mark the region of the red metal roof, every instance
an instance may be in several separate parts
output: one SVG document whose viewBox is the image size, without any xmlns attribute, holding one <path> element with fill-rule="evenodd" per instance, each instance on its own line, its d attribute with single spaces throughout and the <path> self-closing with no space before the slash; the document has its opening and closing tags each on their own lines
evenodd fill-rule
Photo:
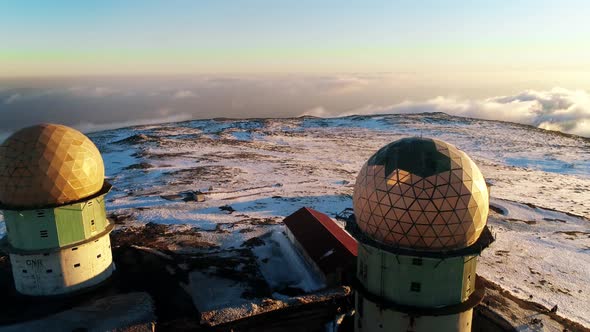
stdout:
<svg viewBox="0 0 590 332">
<path fill-rule="evenodd" d="M 358 254 L 358 244 L 356 240 L 347 232 L 342 228 L 337 225 L 335 221 L 325 214 L 310 208 L 304 207 L 304 209 L 311 214 L 336 238 L 355 256 L 359 255 Z"/>
<path fill-rule="evenodd" d="M 326 273 L 333 271 L 338 265 L 342 267 L 355 264 L 358 248 L 358 243 L 350 234 L 336 224 L 336 222 L 326 215 L 310 208 L 305 207 L 298 210 L 283 220 L 285 224 L 311 259 L 313 259 L 320 269 Z"/>
</svg>

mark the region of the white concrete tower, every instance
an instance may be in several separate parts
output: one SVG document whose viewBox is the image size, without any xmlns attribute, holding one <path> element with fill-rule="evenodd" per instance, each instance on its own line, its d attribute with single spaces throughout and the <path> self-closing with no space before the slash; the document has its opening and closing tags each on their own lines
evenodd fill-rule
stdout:
<svg viewBox="0 0 590 332">
<path fill-rule="evenodd" d="M 62 295 L 82 290 L 98 284 L 107 279 L 114 270 L 109 234 L 114 226 L 106 217 L 104 198 L 111 186 L 104 180 L 104 167 L 101 155 L 95 145 L 83 134 L 71 128 L 60 125 L 44 124 L 23 129 L 10 136 L 0 147 L 0 209 L 3 213 L 8 235 L 2 240 L 2 245 L 9 254 L 16 288 L 21 294 L 35 296 Z"/>
<path fill-rule="evenodd" d="M 357 274 L 355 329 L 360 332 L 387 331 L 421 332 L 434 331 L 471 331 L 472 309 L 483 297 L 483 289 L 476 287 L 476 259 L 480 252 L 492 242 L 493 238 L 486 226 L 489 207 L 488 189 L 480 170 L 467 155 L 450 144 L 435 139 L 407 138 L 385 145 L 365 163 L 358 175 L 353 194 L 355 221 L 348 223 L 347 229 L 359 241 Z"/>
</svg>

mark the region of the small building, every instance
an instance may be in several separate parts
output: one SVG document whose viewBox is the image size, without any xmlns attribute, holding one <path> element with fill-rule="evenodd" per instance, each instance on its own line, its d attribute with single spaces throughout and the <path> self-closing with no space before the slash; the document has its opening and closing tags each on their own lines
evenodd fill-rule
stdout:
<svg viewBox="0 0 590 332">
<path fill-rule="evenodd" d="M 357 242 L 354 238 L 327 215 L 307 207 L 303 207 L 284 219 L 287 236 L 313 269 L 317 271 L 323 278 L 328 287 L 339 285 L 349 285 L 355 275 L 357 251 Z"/>
</svg>

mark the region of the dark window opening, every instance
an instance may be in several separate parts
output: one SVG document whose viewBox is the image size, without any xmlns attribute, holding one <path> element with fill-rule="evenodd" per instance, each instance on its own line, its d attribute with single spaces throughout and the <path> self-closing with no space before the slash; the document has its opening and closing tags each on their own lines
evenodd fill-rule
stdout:
<svg viewBox="0 0 590 332">
<path fill-rule="evenodd" d="M 40 237 L 43 238 L 48 238 L 48 231 L 46 230 L 41 230 L 40 233 Z"/>
<path fill-rule="evenodd" d="M 78 247 L 75 247 L 70 250 L 74 251 L 78 250 Z"/>
<path fill-rule="evenodd" d="M 42 210 L 37 210 L 36 214 L 38 218 L 42 218 L 45 217 L 45 212 Z"/>
<path fill-rule="evenodd" d="M 362 280 L 366 282 L 367 280 L 367 265 L 362 263 L 361 262 L 360 271 L 360 275 Z"/>
<path fill-rule="evenodd" d="M 48 256 L 51 254 L 47 253 L 43 253 L 43 256 Z"/>
<path fill-rule="evenodd" d="M 412 260 L 412 264 L 415 265 L 420 266 L 424 263 L 423 262 L 422 258 L 413 258 Z"/>
<path fill-rule="evenodd" d="M 22 273 L 26 274 L 28 272 L 26 271 L 28 270 L 24 269 L 23 268 Z"/>
<path fill-rule="evenodd" d="M 78 264 L 74 264 L 74 268 L 76 268 L 80 267 L 80 263 L 76 263 Z"/>
<path fill-rule="evenodd" d="M 357 310 L 358 314 L 357 321 L 357 326 L 358 328 L 362 328 L 362 322 L 364 307 L 363 308 L 364 302 L 363 297 L 359 294 L 357 299 L 358 301 L 358 306 Z"/>
<path fill-rule="evenodd" d="M 358 308 L 359 318 L 362 318 L 364 311 L 364 301 L 363 297 L 359 295 L 358 298 Z"/>
<path fill-rule="evenodd" d="M 93 205 L 93 201 L 89 201 L 88 204 L 88 206 L 92 206 Z"/>
<path fill-rule="evenodd" d="M 101 258 L 101 254 L 99 254 L 98 256 L 97 254 L 97 259 L 100 258 Z"/>
<path fill-rule="evenodd" d="M 52 269 L 48 269 L 47 271 L 46 269 L 46 273 L 52 273 L 53 272 Z"/>
<path fill-rule="evenodd" d="M 413 282 L 411 284 L 410 290 L 413 292 L 420 292 L 421 290 L 421 283 Z"/>
<path fill-rule="evenodd" d="M 95 221 L 93 220 L 91 220 L 91 225 L 95 225 Z"/>
</svg>

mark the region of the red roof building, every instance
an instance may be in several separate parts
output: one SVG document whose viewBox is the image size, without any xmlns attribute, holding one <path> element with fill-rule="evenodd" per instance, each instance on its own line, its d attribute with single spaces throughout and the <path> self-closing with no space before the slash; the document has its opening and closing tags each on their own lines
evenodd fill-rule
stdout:
<svg viewBox="0 0 590 332">
<path fill-rule="evenodd" d="M 311 266 L 323 275 L 328 286 L 333 286 L 347 284 L 351 281 L 355 274 L 357 253 L 358 245 L 356 240 L 348 233 L 336 224 L 336 222 L 326 215 L 310 208 L 305 207 L 298 210 L 284 219 L 287 235 L 290 240 L 306 259 Z"/>
</svg>

